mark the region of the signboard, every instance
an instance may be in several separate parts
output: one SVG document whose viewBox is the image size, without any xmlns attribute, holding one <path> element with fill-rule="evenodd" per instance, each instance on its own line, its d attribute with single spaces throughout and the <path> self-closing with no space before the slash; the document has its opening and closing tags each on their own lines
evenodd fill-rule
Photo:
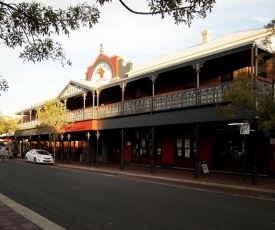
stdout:
<svg viewBox="0 0 275 230">
<path fill-rule="evenodd" d="M 201 166 L 204 174 L 205 173 L 209 173 L 208 165 L 205 163 L 201 164 Z"/>
<path fill-rule="evenodd" d="M 101 163 L 103 163 L 104 159 L 103 161 L 103 156 L 101 155 L 98 156 L 98 161 Z"/>
<path fill-rule="evenodd" d="M 250 125 L 248 124 L 242 124 L 240 127 L 240 134 L 242 135 L 246 135 L 250 134 Z"/>
</svg>

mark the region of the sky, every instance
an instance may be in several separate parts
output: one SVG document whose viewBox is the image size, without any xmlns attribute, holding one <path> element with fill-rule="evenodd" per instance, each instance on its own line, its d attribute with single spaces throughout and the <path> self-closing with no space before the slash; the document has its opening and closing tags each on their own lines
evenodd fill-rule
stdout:
<svg viewBox="0 0 275 230">
<path fill-rule="evenodd" d="M 100 44 L 103 44 L 104 50 L 104 54 L 108 56 L 119 55 L 126 62 L 131 61 L 136 65 L 178 51 L 200 44 L 202 43 L 201 31 L 208 29 L 212 32 L 211 40 L 228 34 L 240 31 L 263 28 L 267 24 L 275 17 L 274 11 L 275 7 L 275 0 L 216 0 L 215 6 L 205 19 L 195 18 L 190 27 L 184 24 L 176 25 L 171 17 L 167 17 L 161 20 L 160 16 L 144 16 L 132 14 L 123 7 L 117 0 L 112 0 L 114 1 L 100 8 L 101 14 L 99 21 L 91 30 L 85 28 L 71 33 L 69 37 L 63 35 L 58 37 L 56 41 L 60 42 L 65 50 L 67 59 L 72 60 L 72 66 L 62 66 L 60 62 L 54 62 L 50 60 L 39 63 L 25 62 L 19 58 L 20 49 L 13 49 L 6 47 L 0 40 L 0 73 L 1 79 L 8 80 L 9 88 L 7 92 L 0 91 L 0 111 L 4 115 L 10 115 L 50 99 L 58 96 L 61 92 L 71 80 L 85 79 L 85 75 L 88 66 L 92 65 L 99 54 Z M 80 3 L 87 2 L 90 4 L 95 4 L 96 0 L 75 0 L 71 1 L 63 0 L 38 0 L 35 2 L 40 2 L 58 8 L 63 8 Z M 126 4 L 136 11 L 146 11 L 146 0 L 125 0 Z M 11 1 L 7 0 L 6 3 L 17 3 L 23 1 L 15 0 Z"/>
</svg>

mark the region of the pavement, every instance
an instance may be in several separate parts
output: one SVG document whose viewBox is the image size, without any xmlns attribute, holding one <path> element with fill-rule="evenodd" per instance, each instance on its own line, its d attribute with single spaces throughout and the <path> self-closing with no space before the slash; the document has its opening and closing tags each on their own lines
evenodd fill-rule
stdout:
<svg viewBox="0 0 275 230">
<path fill-rule="evenodd" d="M 57 162 L 54 167 L 66 168 L 71 170 L 86 171 L 99 174 L 114 175 L 124 178 L 172 185 L 210 191 L 214 192 L 227 193 L 234 195 L 252 197 L 260 199 L 265 199 L 271 202 L 275 202 L 275 178 L 271 178 L 265 175 L 259 175 L 256 184 L 252 185 L 252 180 L 251 175 L 233 174 L 218 172 L 200 173 L 198 178 L 195 178 L 194 170 L 172 169 L 163 169 L 156 166 L 154 173 L 151 172 L 151 168 L 148 166 L 136 166 L 138 165 L 124 166 L 123 171 L 119 165 L 113 164 L 101 164 L 97 167 L 94 163 L 89 165 L 83 162 L 73 162 Z M 45 229 L 57 230 L 63 228 L 36 213 L 13 201 L 0 193 L 0 229 L 4 230 L 9 229 L 26 229 L 30 230 Z M 24 162 L 24 160 L 20 158 L 16 158 L 15 161 Z"/>
</svg>

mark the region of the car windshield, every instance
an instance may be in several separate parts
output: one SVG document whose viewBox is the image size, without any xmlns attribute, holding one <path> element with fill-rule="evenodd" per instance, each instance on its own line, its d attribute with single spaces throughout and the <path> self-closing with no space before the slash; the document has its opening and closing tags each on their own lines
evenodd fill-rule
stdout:
<svg viewBox="0 0 275 230">
<path fill-rule="evenodd" d="M 48 151 L 42 150 L 37 150 L 37 153 L 40 155 L 50 155 L 50 153 L 46 152 Z"/>
</svg>

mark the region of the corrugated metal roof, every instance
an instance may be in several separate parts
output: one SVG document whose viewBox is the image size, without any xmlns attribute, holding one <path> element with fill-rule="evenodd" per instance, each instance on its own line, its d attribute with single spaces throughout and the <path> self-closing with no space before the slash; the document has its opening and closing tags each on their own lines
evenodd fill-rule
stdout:
<svg viewBox="0 0 275 230">
<path fill-rule="evenodd" d="M 129 78 L 134 77 L 141 75 L 158 71 L 162 69 L 169 68 L 169 67 L 205 57 L 213 54 L 222 52 L 223 51 L 228 50 L 248 44 L 257 43 L 259 39 L 266 37 L 268 33 L 266 29 L 259 29 L 255 30 L 244 31 L 233 33 L 213 40 L 206 43 L 202 44 L 167 55 L 139 65 L 134 67 L 128 74 Z"/>
</svg>

